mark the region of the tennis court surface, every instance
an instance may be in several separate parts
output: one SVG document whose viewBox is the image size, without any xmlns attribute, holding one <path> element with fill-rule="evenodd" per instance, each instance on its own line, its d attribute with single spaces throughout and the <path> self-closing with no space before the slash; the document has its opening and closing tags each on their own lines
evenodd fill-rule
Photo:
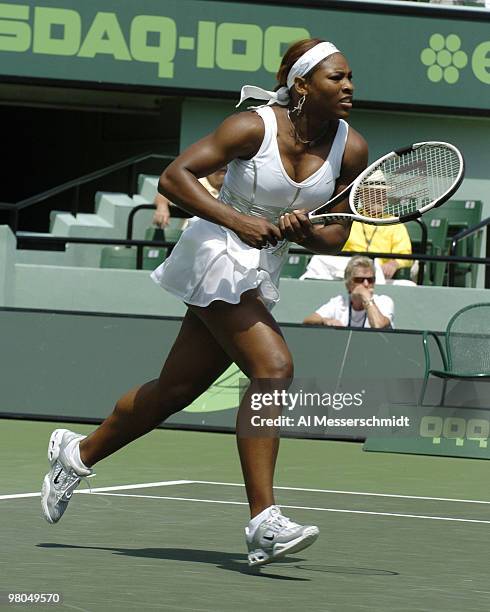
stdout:
<svg viewBox="0 0 490 612">
<path fill-rule="evenodd" d="M 39 490 L 47 468 L 46 447 L 51 430 L 61 426 L 87 434 L 93 427 L 7 420 L 0 421 L 0 459 L 1 463 L 0 508 L 2 529 L 0 591 L 62 593 L 63 602 L 53 607 L 85 611 L 127 610 L 186 610 L 205 611 L 298 610 L 344 612 L 489 611 L 488 553 L 490 537 L 490 499 L 486 461 L 363 452 L 359 443 L 283 439 L 276 478 L 277 501 L 291 519 L 320 526 L 321 534 L 315 545 L 280 562 L 251 570 L 247 566 L 243 530 L 249 516 L 234 440 L 232 435 L 158 429 L 96 467 L 97 476 L 89 480 L 93 493 L 82 483 L 60 524 L 48 525 L 41 516 Z"/>
</svg>

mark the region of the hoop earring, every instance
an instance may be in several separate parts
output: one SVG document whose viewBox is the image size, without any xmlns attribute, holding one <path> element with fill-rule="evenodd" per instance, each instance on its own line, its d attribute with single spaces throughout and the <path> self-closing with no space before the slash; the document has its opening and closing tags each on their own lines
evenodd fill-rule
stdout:
<svg viewBox="0 0 490 612">
<path fill-rule="evenodd" d="M 299 100 L 297 104 L 291 111 L 292 113 L 296 113 L 298 117 L 302 112 L 303 107 L 306 97 L 306 95 L 303 95 Z"/>
</svg>

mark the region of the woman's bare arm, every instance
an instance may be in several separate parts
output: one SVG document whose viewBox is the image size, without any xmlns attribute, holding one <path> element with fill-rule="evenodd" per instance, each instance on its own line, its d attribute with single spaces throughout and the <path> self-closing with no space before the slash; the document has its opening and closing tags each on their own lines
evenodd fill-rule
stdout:
<svg viewBox="0 0 490 612">
<path fill-rule="evenodd" d="M 264 125 L 262 120 L 256 113 L 244 112 L 227 118 L 216 131 L 192 145 L 167 167 L 160 178 L 158 189 L 161 194 L 190 213 L 233 230 L 245 243 L 256 248 L 261 248 L 269 244 L 275 245 L 283 237 L 277 227 L 265 219 L 242 214 L 212 197 L 197 179 L 210 174 L 237 158 L 252 158 L 260 147 L 264 133 Z"/>
</svg>

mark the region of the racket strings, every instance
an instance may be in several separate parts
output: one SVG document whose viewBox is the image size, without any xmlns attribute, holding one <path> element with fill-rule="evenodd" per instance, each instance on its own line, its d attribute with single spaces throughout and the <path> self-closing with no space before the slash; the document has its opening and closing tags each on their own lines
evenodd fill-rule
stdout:
<svg viewBox="0 0 490 612">
<path fill-rule="evenodd" d="M 359 185 L 353 198 L 353 202 L 356 212 L 370 218 L 400 217 L 418 211 L 441 197 L 452 187 L 460 172 L 460 161 L 457 154 L 452 149 L 438 145 L 425 145 L 407 153 L 389 158 L 378 165 Z"/>
</svg>

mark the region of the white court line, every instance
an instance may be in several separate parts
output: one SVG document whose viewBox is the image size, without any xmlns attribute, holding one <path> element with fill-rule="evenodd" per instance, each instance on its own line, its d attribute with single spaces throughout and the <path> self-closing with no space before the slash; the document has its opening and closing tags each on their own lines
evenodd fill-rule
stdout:
<svg viewBox="0 0 490 612">
<path fill-rule="evenodd" d="M 273 488 L 279 490 L 291 491 L 312 492 L 348 495 L 368 496 L 392 498 L 421 500 L 454 502 L 476 504 L 490 504 L 490 501 L 465 499 L 406 495 L 398 494 L 390 494 L 363 492 L 323 489 L 276 486 Z M 93 488 L 91 491 L 86 489 L 74 492 L 78 494 L 89 494 L 93 492 L 122 491 L 135 489 L 177 485 L 184 484 L 204 484 L 224 486 L 245 487 L 243 483 L 236 483 L 213 481 L 187 480 L 177 480 L 173 481 L 166 481 L 145 483 L 107 487 Z M 6 495 L 0 495 L 0 500 L 17 499 L 22 498 L 37 497 L 41 496 L 39 491 L 34 493 L 30 493 Z"/>
<path fill-rule="evenodd" d="M 483 520 L 433 516 L 427 515 L 420 515 L 397 513 L 380 512 L 340 509 L 325 508 L 319 507 L 309 507 L 289 505 L 285 505 L 281 504 L 281 508 L 305 510 L 328 512 L 345 513 L 369 515 L 424 519 L 445 521 L 449 521 L 469 523 L 477 523 L 490 524 L 490 520 Z M 171 500 L 230 505 L 241 505 L 248 506 L 247 502 L 228 501 L 178 497 L 158 496 L 153 496 L 137 494 L 109 493 L 100 493 L 100 495 L 123 497 L 131 497 L 149 499 Z"/>
<path fill-rule="evenodd" d="M 166 486 L 171 486 L 185 484 L 191 484 L 195 482 L 191 480 L 175 480 L 173 481 L 165 481 L 149 483 L 143 483 L 131 485 L 127 485 L 106 487 L 95 488 L 76 491 L 76 493 L 80 493 L 89 494 L 92 492 L 103 492 L 147 488 Z"/>
<path fill-rule="evenodd" d="M 274 485 L 274 489 L 292 491 L 313 492 L 365 496 L 369 496 L 393 498 L 411 499 L 422 500 L 442 501 L 479 504 L 490 504 L 490 501 L 451 498 L 420 496 L 416 496 L 397 494 L 388 494 L 364 492 L 308 488 L 278 486 Z M 200 484 L 204 484 L 239 487 L 244 487 L 244 484 L 240 483 L 219 482 L 211 481 L 198 481 L 194 480 L 189 482 Z"/>
<path fill-rule="evenodd" d="M 40 492 L 36 492 L 36 493 L 13 494 L 9 495 L 4 495 L 0 496 L 0 500 L 18 499 L 21 498 L 40 497 Z"/>
<path fill-rule="evenodd" d="M 94 488 L 90 490 L 90 489 L 75 491 L 78 494 L 88 494 L 98 492 L 102 492 L 123 490 L 127 490 L 175 485 L 186 484 L 190 484 L 194 482 L 190 480 L 177 480 L 173 481 L 166 481 L 128 485 Z M 40 497 L 41 493 L 39 491 L 34 493 L 15 494 L 7 495 L 1 495 L 0 500 L 16 499 L 21 498 Z"/>
</svg>

